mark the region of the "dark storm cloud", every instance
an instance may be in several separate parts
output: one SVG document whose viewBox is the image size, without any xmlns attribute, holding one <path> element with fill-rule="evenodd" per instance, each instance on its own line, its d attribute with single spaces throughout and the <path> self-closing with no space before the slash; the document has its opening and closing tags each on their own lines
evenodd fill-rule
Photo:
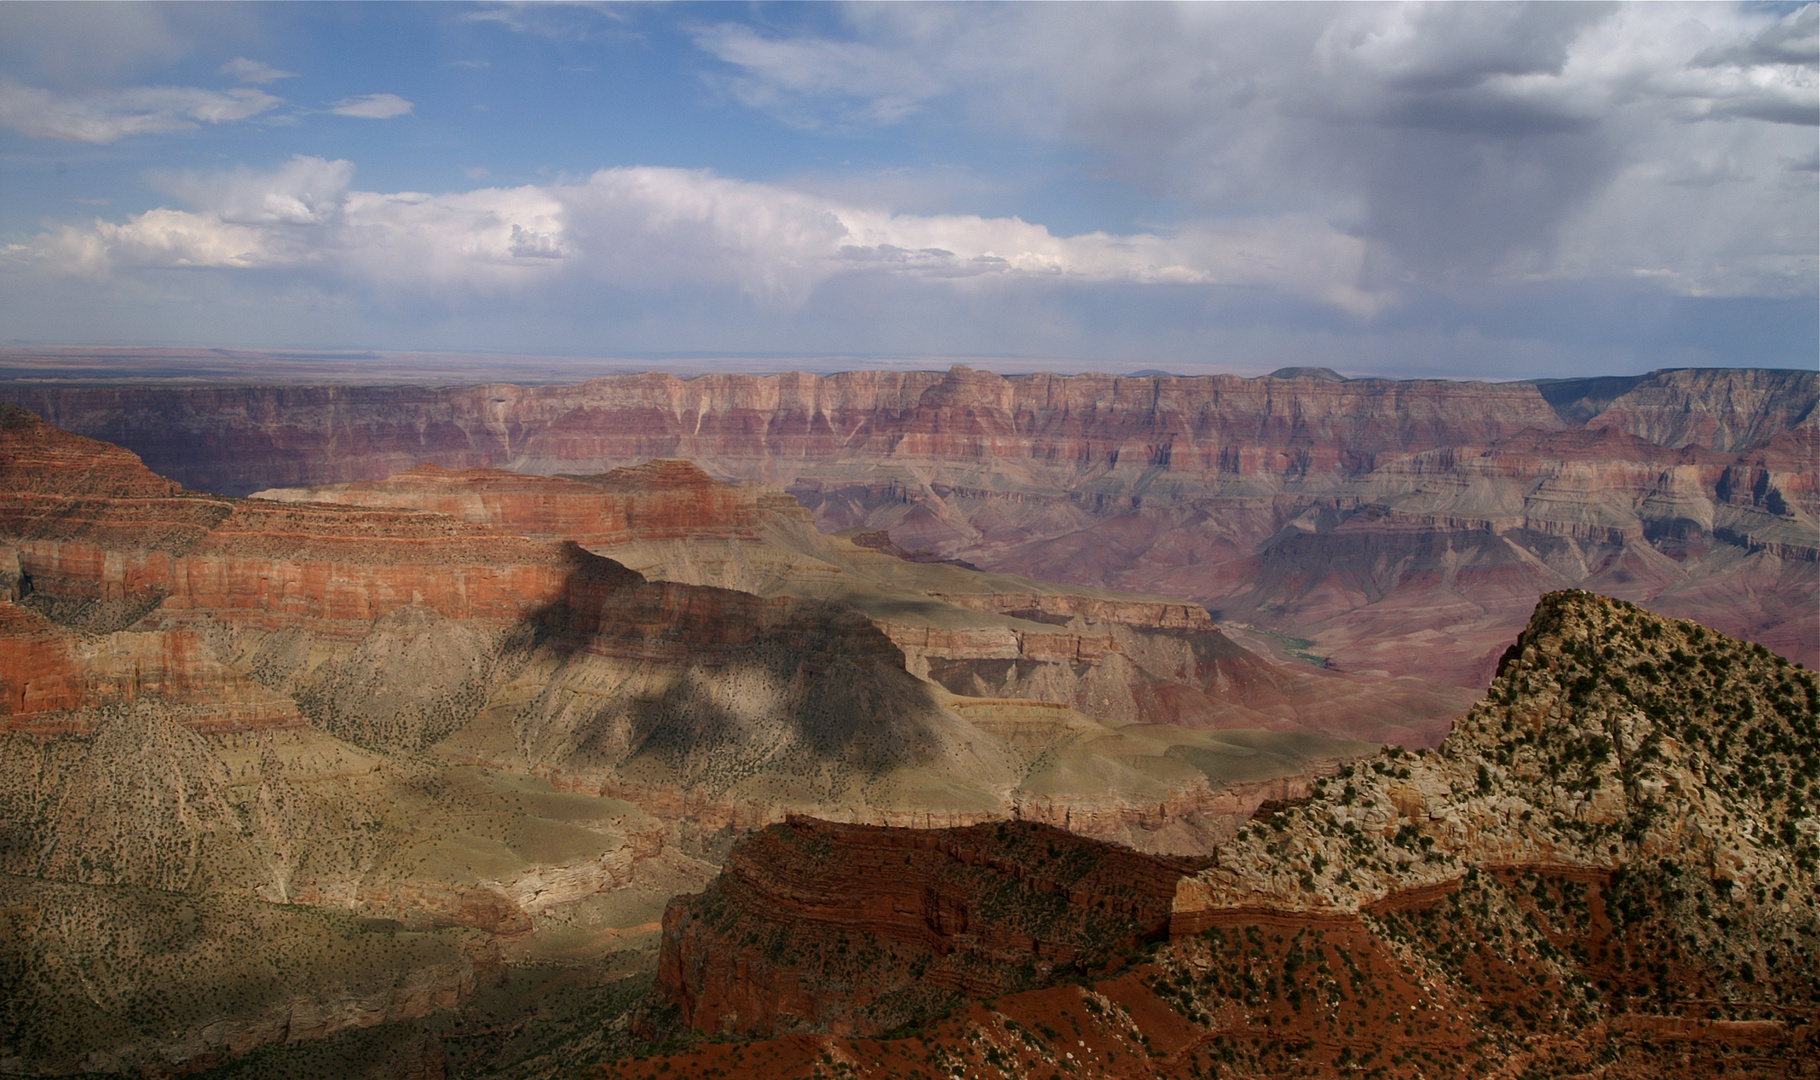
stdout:
<svg viewBox="0 0 1820 1080">
<path fill-rule="evenodd" d="M 1812 67 L 1820 63 L 1820 6 L 1809 4 L 1761 31 L 1749 39 L 1703 50 L 1693 58 L 1693 65 L 1707 67 L 1726 65 L 1751 66 L 1766 64 L 1792 64 Z"/>
<path fill-rule="evenodd" d="M 1316 58 L 1335 67 L 1348 66 L 1382 88 L 1416 95 L 1444 93 L 1478 87 L 1494 76 L 1561 75 L 1573 44 L 1587 28 L 1610 16 L 1615 4 L 1528 3 L 1524 4 L 1442 4 L 1412 8 L 1402 15 L 1402 24 L 1390 33 L 1376 20 L 1342 18 L 1330 24 L 1315 46 Z"/>
<path fill-rule="evenodd" d="M 887 101 L 890 124 L 921 115 L 959 113 L 982 125 L 1100 153 L 1106 172 L 1217 215 L 1287 211 L 1319 213 L 1370 241 L 1363 289 L 1397 281 L 1451 288 L 1491 288 L 1510 277 L 1652 274 L 1664 286 L 1695 292 L 1790 292 L 1790 260 L 1812 263 L 1813 193 L 1776 184 L 1780 161 L 1803 152 L 1779 126 L 1812 123 L 1820 102 L 1813 75 L 1814 4 L 1779 17 L 1733 6 L 1552 4 L 1072 6 L 857 8 L 844 36 L 742 32 L 737 53 L 705 34 L 698 42 L 739 70 L 746 101 L 789 111 L 796 122 L 821 107 L 850 120 Z M 1672 177 L 1731 176 L 1735 183 L 1696 206 Z M 1754 206 L 1769 206 L 1802 226 L 1793 237 L 1766 230 Z M 1600 230 L 1635 242 L 1595 251 L 1581 239 Z M 1690 212 L 1701 220 L 1677 253 L 1671 238 Z M 875 59 L 862 78 L 844 76 L 859 51 Z"/>
</svg>

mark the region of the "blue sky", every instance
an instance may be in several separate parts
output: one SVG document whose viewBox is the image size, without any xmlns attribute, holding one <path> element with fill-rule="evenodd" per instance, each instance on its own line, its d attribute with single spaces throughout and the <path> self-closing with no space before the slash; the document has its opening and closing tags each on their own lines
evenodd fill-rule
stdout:
<svg viewBox="0 0 1820 1080">
<path fill-rule="evenodd" d="M 1820 92 L 1816 5 L 895 5 L 17 4 L 0 5 L 0 341 L 470 351 L 601 357 L 769 357 L 816 366 L 969 358 L 992 367 L 1262 371 L 1290 363 L 1397 375 L 1554 376 L 1695 365 L 1813 366 L 1820 351 Z"/>
</svg>

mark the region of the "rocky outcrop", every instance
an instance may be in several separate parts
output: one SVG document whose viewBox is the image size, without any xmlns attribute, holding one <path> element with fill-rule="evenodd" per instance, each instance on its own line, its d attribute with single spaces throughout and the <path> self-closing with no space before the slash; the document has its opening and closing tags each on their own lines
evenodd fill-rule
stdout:
<svg viewBox="0 0 1820 1080">
<path fill-rule="evenodd" d="M 1142 855 L 1046 826 L 1015 822 L 948 830 L 885 829 L 793 818 L 742 841 L 708 892 L 674 900 L 666 913 L 658 995 L 688 1025 L 722 1033 L 768 1035 L 800 1029 L 865 1034 L 891 1029 L 964 1000 L 1049 984 L 1062 975 L 1104 972 L 1120 954 L 1166 935 L 1177 881 L 1196 864 Z"/>
<path fill-rule="evenodd" d="M 1756 646 L 1584 592 L 1545 596 L 1483 700 L 1435 752 L 1388 751 L 1316 784 L 1308 801 L 1273 806 L 1214 854 L 1211 866 L 1176 878 L 1167 943 L 1153 944 L 1121 974 L 1006 994 L 997 983 L 976 990 L 999 997 L 887 1038 L 841 1037 L 854 1005 L 904 981 L 892 964 L 845 959 L 835 927 L 903 925 L 888 940 L 911 937 L 918 906 L 898 900 L 894 874 L 833 881 L 841 872 L 804 873 L 794 851 L 754 846 L 753 858 L 671 912 L 672 946 L 664 986 L 697 1029 L 783 1026 L 826 1033 L 674 1055 L 653 1068 L 779 1076 L 809 1075 L 817 1064 L 859 1076 L 953 1072 L 1002 1077 L 1060 1072 L 1091 1077 L 1374 1075 L 1407 1078 L 1514 1070 L 1536 1075 L 1789 1077 L 1810 1072 L 1820 994 L 1810 960 L 1820 946 L 1820 827 L 1811 811 L 1820 760 L 1820 685 L 1812 673 Z M 797 968 L 736 935 L 745 897 L 803 912 L 820 935 Z M 832 866 L 851 849 L 888 850 L 884 836 L 826 847 Z"/>
<path fill-rule="evenodd" d="M 1282 823 L 1222 846 L 1219 867 L 1184 885 L 1176 915 L 1190 928 L 1212 911 L 1257 906 L 1314 913 L 1354 913 L 1405 892 L 1450 886 L 1471 868 L 1550 868 L 1609 876 L 1623 868 L 1675 862 L 1697 877 L 1759 886 L 1758 891 L 1807 893 L 1794 917 L 1820 921 L 1804 863 L 1820 859 L 1820 821 L 1809 814 L 1807 780 L 1820 768 L 1820 693 L 1813 674 L 1771 654 L 1688 623 L 1663 620 L 1633 606 L 1579 592 L 1546 596 L 1525 634 L 1506 653 L 1492 687 L 1434 754 L 1389 754 L 1322 783 L 1313 803 L 1284 812 Z"/>
</svg>

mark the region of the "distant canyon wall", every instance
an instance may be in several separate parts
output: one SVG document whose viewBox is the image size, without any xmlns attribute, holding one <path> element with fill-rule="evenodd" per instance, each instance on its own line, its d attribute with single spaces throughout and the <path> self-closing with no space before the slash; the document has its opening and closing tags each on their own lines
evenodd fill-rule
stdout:
<svg viewBox="0 0 1820 1080">
<path fill-rule="evenodd" d="M 1668 370 L 1635 377 L 1517 383 L 1095 375 L 1003 377 L 958 366 L 946 372 L 610 377 L 566 387 L 0 386 L 0 393 L 62 427 L 127 446 L 188 487 L 225 493 L 382 478 L 425 462 L 448 468 L 492 466 L 539 474 L 592 474 L 658 457 L 689 458 L 720 478 L 765 481 L 791 490 L 824 529 L 884 528 L 901 547 L 1042 579 L 1182 597 L 1339 670 L 1411 675 L 1464 687 L 1484 686 L 1500 650 L 1544 591 L 1582 586 L 1707 622 L 1811 664 L 1820 659 L 1820 377 L 1813 371 Z"/>
<path fill-rule="evenodd" d="M 1285 480 L 1352 477 L 1375 467 L 1379 455 L 1496 441 L 1527 429 L 1613 428 L 1663 446 L 1748 451 L 1814 422 L 1820 387 L 1811 371 L 1679 370 L 1647 375 L 1578 424 L 1567 419 L 1587 405 L 1570 384 L 1236 377 L 1000 376 L 959 366 L 947 372 L 857 372 L 829 375 L 613 376 L 566 387 L 258 386 L 0 386 L 0 397 L 31 409 L 56 426 L 131 448 L 154 470 L 196 490 L 242 495 L 264 488 L 383 478 L 425 461 L 450 468 L 488 466 L 531 472 L 597 472 L 657 457 L 688 457 L 728 477 L 787 484 L 841 462 L 925 462 L 939 465 L 951 484 L 982 468 L 990 475 L 1015 464 L 1033 479 L 1073 478 L 1108 493 L 1156 485 L 1156 471 L 1201 485 L 1215 478 L 1266 475 Z"/>
</svg>

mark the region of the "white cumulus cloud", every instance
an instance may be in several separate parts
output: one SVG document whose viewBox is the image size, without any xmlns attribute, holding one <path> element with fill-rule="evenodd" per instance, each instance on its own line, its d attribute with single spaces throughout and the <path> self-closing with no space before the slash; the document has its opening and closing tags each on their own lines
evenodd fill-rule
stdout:
<svg viewBox="0 0 1820 1080">
<path fill-rule="evenodd" d="M 38 236 L 33 253 L 53 269 L 94 276 L 151 268 L 310 269 L 381 290 L 456 301 L 463 295 L 513 293 L 568 284 L 606 284 L 630 291 L 729 289 L 760 305 L 787 308 L 803 303 L 823 283 L 844 275 L 920 278 L 969 289 L 998 280 L 1265 288 L 1363 313 L 1386 299 L 1357 287 L 1366 252 L 1362 242 L 1316 219 L 1283 215 L 1195 223 L 1168 233 L 1055 235 L 1039 223 L 971 215 L 915 215 L 846 204 L 781 186 L 735 180 L 704 171 L 644 167 L 601 170 L 581 182 L 436 194 L 355 190 L 351 163 L 299 156 L 273 172 L 237 171 L 169 179 L 165 187 L 192 204 L 191 210 L 161 208 L 116 224 L 101 220 Z"/>
</svg>

